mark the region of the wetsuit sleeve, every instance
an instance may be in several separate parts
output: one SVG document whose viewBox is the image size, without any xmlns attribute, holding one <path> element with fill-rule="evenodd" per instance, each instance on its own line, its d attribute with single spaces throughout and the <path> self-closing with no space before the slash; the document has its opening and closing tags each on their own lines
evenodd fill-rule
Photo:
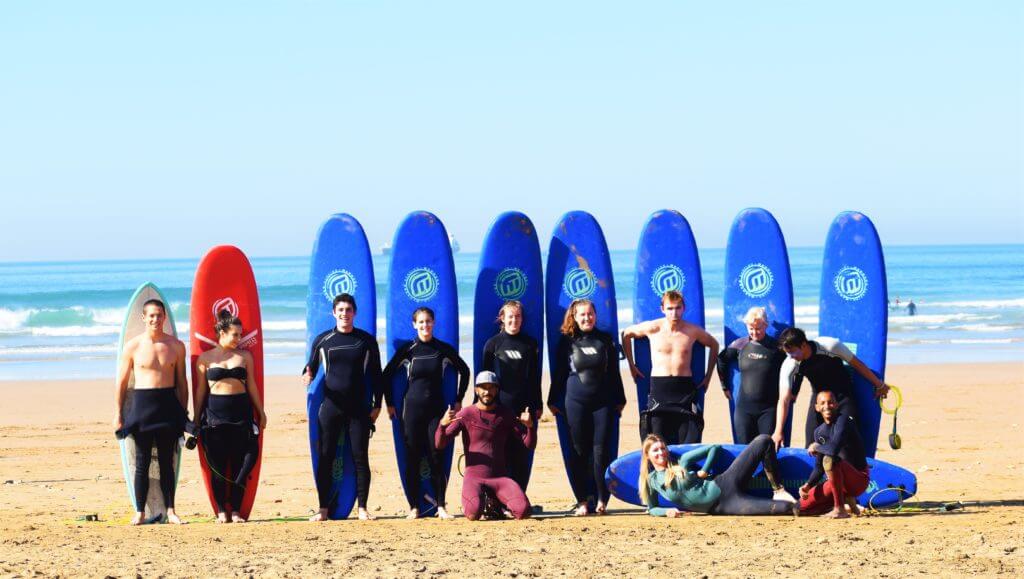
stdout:
<svg viewBox="0 0 1024 579">
<path fill-rule="evenodd" d="M 542 388 L 541 384 L 542 380 L 542 369 L 540 347 L 535 341 L 532 350 L 531 370 L 532 374 L 530 378 L 530 394 L 529 399 L 531 411 L 536 412 L 543 409 L 543 405 Z"/>
<path fill-rule="evenodd" d="M 392 387 L 392 382 L 395 374 L 404 362 L 408 359 L 412 346 L 416 342 L 410 342 L 397 351 L 382 372 L 382 381 L 383 397 L 385 402 L 389 407 L 394 405 Z"/>
<path fill-rule="evenodd" d="M 819 337 L 816 341 L 821 348 L 849 363 L 853 359 L 854 355 L 852 351 L 838 339 L 827 337 Z"/>
<path fill-rule="evenodd" d="M 704 465 L 699 469 L 708 472 L 707 469 L 713 462 L 717 454 L 720 445 L 703 445 L 682 455 L 679 462 L 685 471 L 689 472 L 693 464 L 704 458 Z"/>
<path fill-rule="evenodd" d="M 819 445 L 818 450 L 820 454 L 838 458 L 841 451 L 845 446 L 848 433 L 847 428 L 851 421 L 848 416 L 840 415 L 831 431 L 828 442 Z"/>
<path fill-rule="evenodd" d="M 787 356 L 781 367 L 779 377 L 779 395 L 781 400 L 788 392 L 791 392 L 794 398 L 798 395 L 802 378 L 799 374 L 799 367 L 797 361 Z"/>
<path fill-rule="evenodd" d="M 305 374 L 308 370 L 311 376 L 315 376 L 318 371 L 321 359 L 319 353 L 320 347 L 326 338 L 334 332 L 330 330 L 319 334 L 313 341 L 308 361 L 304 368 L 302 373 Z"/>
<path fill-rule="evenodd" d="M 465 417 L 464 411 L 461 411 L 456 415 L 458 419 L 453 421 L 446 426 L 439 425 L 435 435 L 435 448 L 440 449 L 445 447 L 465 428 L 463 424 Z"/>
<path fill-rule="evenodd" d="M 571 346 L 571 342 L 568 337 L 562 336 L 559 341 L 555 358 L 555 366 L 552 370 L 552 380 L 548 398 L 548 405 L 558 405 L 563 404 L 566 393 L 566 387 L 570 369 L 569 361 Z"/>
<path fill-rule="evenodd" d="M 622 378 L 619 365 L 618 350 L 611 336 L 606 336 L 605 340 L 607 349 L 606 370 L 606 375 L 613 399 L 618 405 L 626 405 L 626 400 Z"/>
<path fill-rule="evenodd" d="M 816 486 L 824 476 L 823 457 L 821 454 L 815 457 L 815 465 L 806 483 L 807 486 L 812 487 Z"/>
<path fill-rule="evenodd" d="M 467 363 L 461 357 L 455 349 L 450 346 L 446 347 L 446 356 L 449 362 L 455 366 L 459 376 L 459 381 L 456 400 L 461 403 L 468 389 L 471 373 Z"/>
<path fill-rule="evenodd" d="M 495 372 L 496 365 L 495 362 L 495 353 L 497 337 L 496 335 L 488 340 L 485 344 L 482 357 L 482 371 L 488 371 Z"/>
<path fill-rule="evenodd" d="M 527 449 L 535 449 L 537 440 L 536 437 L 536 427 L 528 427 L 518 420 L 514 413 L 509 412 L 509 417 L 513 422 L 513 429 L 515 433 Z"/>
<path fill-rule="evenodd" d="M 390 406 L 390 388 L 385 389 L 385 384 L 382 371 L 379 345 L 372 335 L 366 334 L 368 353 L 367 365 L 365 369 L 365 373 L 371 384 L 373 389 L 373 408 L 380 408 L 383 399 L 387 398 Z"/>
<path fill-rule="evenodd" d="M 650 477 L 648 480 L 648 491 L 647 500 L 648 514 L 657 517 L 665 517 L 667 509 L 662 507 L 658 506 L 658 493 L 650 486 Z"/>
<path fill-rule="evenodd" d="M 719 355 L 716 365 L 718 374 L 723 390 L 728 390 L 729 386 L 728 381 L 730 365 L 736 363 L 739 358 L 740 351 L 737 347 L 739 340 L 736 340 L 723 349 Z"/>
</svg>

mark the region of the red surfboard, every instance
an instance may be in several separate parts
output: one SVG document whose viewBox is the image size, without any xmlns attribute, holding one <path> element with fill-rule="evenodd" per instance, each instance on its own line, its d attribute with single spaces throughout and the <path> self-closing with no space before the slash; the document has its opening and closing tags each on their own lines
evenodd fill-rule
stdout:
<svg viewBox="0 0 1024 579">
<path fill-rule="evenodd" d="M 250 262 L 242 251 L 235 246 L 216 246 L 206 254 L 198 265 L 192 289 L 190 312 L 190 357 L 194 400 L 197 381 L 197 361 L 200 354 L 217 346 L 215 328 L 217 312 L 226 308 L 243 322 L 243 337 L 239 347 L 246 349 L 253 355 L 256 386 L 265 405 L 263 375 L 263 336 L 257 286 Z M 263 435 L 261 430 L 258 440 L 259 450 L 255 466 L 248 478 L 239 512 L 242 517 L 248 519 L 253 505 L 258 485 L 262 457 Z M 207 461 L 205 448 L 200 440 L 198 451 L 205 486 L 211 505 L 216 514 L 217 507 L 212 490 L 212 473 Z M 230 478 L 232 473 L 223 473 Z"/>
</svg>

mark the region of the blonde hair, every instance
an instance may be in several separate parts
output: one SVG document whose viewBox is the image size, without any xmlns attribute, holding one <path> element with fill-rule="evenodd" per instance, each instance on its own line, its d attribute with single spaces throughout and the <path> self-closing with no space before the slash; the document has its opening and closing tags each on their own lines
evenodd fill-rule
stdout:
<svg viewBox="0 0 1024 579">
<path fill-rule="evenodd" d="M 667 290 L 662 294 L 661 301 L 661 305 L 664 305 L 666 301 L 671 303 L 680 302 L 685 309 L 685 300 L 681 292 L 674 290 Z"/>
<path fill-rule="evenodd" d="M 743 319 L 744 323 L 749 325 L 754 323 L 755 321 L 759 320 L 763 321 L 767 326 L 768 322 L 768 319 L 765 307 L 755 307 L 750 308 L 745 315 Z"/>
<path fill-rule="evenodd" d="M 560 334 L 575 338 L 581 331 L 574 318 L 575 313 L 578 308 L 588 306 L 595 309 L 595 318 L 596 316 L 596 309 L 592 301 L 584 298 L 573 300 L 566 310 L 560 330 Z"/>
<path fill-rule="evenodd" d="M 642 447 L 638 482 L 637 486 L 642 503 L 646 506 L 649 502 L 650 494 L 650 489 L 648 485 L 648 478 L 651 468 L 651 464 L 648 455 L 649 450 L 654 444 L 659 443 L 665 444 L 665 440 L 660 436 L 656 434 L 649 434 L 644 440 Z M 668 488 L 676 478 L 685 479 L 685 473 L 681 467 L 673 462 L 670 455 L 666 470 L 665 479 L 663 484 L 663 488 Z"/>
<path fill-rule="evenodd" d="M 496 320 L 499 326 L 504 330 L 504 324 L 503 320 L 506 310 L 511 309 L 518 309 L 521 315 L 525 315 L 523 304 L 517 300 L 507 300 L 499 310 Z"/>
</svg>

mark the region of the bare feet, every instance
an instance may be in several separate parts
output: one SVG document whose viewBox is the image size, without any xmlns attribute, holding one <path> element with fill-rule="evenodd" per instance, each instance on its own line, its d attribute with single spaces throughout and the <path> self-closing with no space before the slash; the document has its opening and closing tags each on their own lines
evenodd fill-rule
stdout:
<svg viewBox="0 0 1024 579">
<path fill-rule="evenodd" d="M 846 504 L 849 509 L 850 514 L 856 517 L 861 516 L 861 511 L 857 502 L 856 499 L 851 497 L 847 499 Z"/>
<path fill-rule="evenodd" d="M 798 518 L 800 515 L 800 504 L 796 502 L 795 501 L 792 505 L 792 511 L 794 518 Z"/>
<path fill-rule="evenodd" d="M 595 507 L 595 513 L 598 515 L 605 515 L 607 510 L 607 506 L 605 502 L 601 501 L 598 501 Z"/>
<path fill-rule="evenodd" d="M 166 515 L 168 523 L 180 525 L 188 524 L 180 519 L 180 518 L 173 509 L 168 509 Z"/>
<path fill-rule="evenodd" d="M 375 520 L 375 517 L 370 514 L 365 508 L 358 508 L 358 519 L 364 521 Z"/>
<path fill-rule="evenodd" d="M 418 508 L 412 508 L 409 512 L 406 517 L 407 520 L 414 520 L 418 518 L 419 517 L 419 513 Z"/>
<path fill-rule="evenodd" d="M 145 516 L 145 512 L 136 512 L 134 516 L 131 519 L 129 525 L 136 526 L 140 525 L 144 522 Z"/>
<path fill-rule="evenodd" d="M 586 502 L 580 502 L 577 506 L 573 512 L 573 516 L 580 517 L 584 517 L 589 515 L 589 508 Z"/>
<path fill-rule="evenodd" d="M 822 518 L 839 519 L 843 519 L 850 518 L 850 515 L 842 509 L 835 509 L 821 516 Z"/>
<path fill-rule="evenodd" d="M 321 522 L 329 520 L 328 509 L 324 508 L 319 510 L 316 514 L 309 518 L 308 520 L 312 522 Z"/>
<path fill-rule="evenodd" d="M 453 520 L 455 517 L 446 511 L 445 507 L 439 506 L 437 508 L 437 517 L 443 520 Z"/>
<path fill-rule="evenodd" d="M 246 519 L 241 516 L 239 512 L 235 511 L 233 511 L 231 515 L 231 521 L 234 523 L 243 523 L 247 522 Z"/>
<path fill-rule="evenodd" d="M 223 511 L 217 513 L 216 523 L 221 524 L 225 524 L 230 522 L 227 513 Z"/>
</svg>

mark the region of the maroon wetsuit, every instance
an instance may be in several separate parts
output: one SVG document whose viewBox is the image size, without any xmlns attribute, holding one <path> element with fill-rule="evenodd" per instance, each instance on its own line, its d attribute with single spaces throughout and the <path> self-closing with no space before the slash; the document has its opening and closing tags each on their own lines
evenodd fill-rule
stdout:
<svg viewBox="0 0 1024 579">
<path fill-rule="evenodd" d="M 470 520 L 479 519 L 483 511 L 484 493 L 490 493 L 512 513 L 517 520 L 529 515 L 531 508 L 528 499 L 518 484 L 508 476 L 506 465 L 506 451 L 510 437 L 514 436 L 530 449 L 536 446 L 535 429 L 524 426 L 511 410 L 499 405 L 492 411 L 484 411 L 472 405 L 459 410 L 456 419 L 446 426 L 438 426 L 435 438 L 436 448 L 441 449 L 451 442 L 458 433 L 462 433 L 466 461 L 465 474 L 462 490 L 462 502 L 464 514 Z"/>
</svg>

